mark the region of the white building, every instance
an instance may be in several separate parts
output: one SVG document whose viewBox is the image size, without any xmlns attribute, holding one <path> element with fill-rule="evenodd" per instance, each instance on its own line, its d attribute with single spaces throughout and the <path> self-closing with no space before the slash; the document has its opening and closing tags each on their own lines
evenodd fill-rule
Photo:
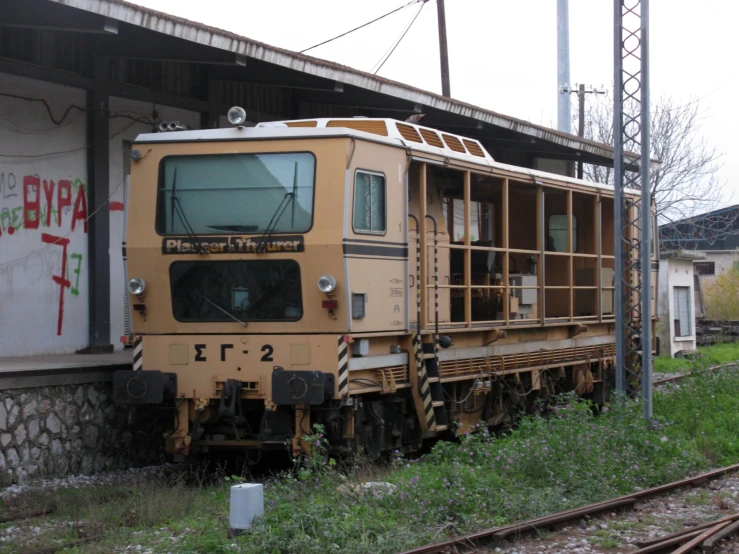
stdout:
<svg viewBox="0 0 739 554">
<path fill-rule="evenodd" d="M 658 309 L 659 321 L 657 325 L 657 336 L 660 341 L 660 354 L 674 357 L 677 352 L 696 350 L 695 311 L 695 287 L 696 275 L 694 269 L 693 262 L 703 258 L 703 254 L 693 251 L 678 250 L 662 253 L 659 268 Z"/>
</svg>

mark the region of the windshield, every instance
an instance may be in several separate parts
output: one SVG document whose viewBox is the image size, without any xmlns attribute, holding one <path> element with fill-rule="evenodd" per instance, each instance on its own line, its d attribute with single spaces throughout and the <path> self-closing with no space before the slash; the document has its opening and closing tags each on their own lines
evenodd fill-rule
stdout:
<svg viewBox="0 0 739 554">
<path fill-rule="evenodd" d="M 253 260 L 255 261 L 177 262 L 170 265 L 170 274 L 173 314 L 176 319 L 183 322 L 260 321 L 296 321 L 302 318 L 302 299 L 299 264 L 293 260 Z"/>
<path fill-rule="evenodd" d="M 246 154 L 171 156 L 164 158 L 161 163 L 156 226 L 157 232 L 163 235 L 199 235 L 264 233 L 271 226 L 271 233 L 301 233 L 309 230 L 312 223 L 315 159 L 311 153 L 275 153 L 271 154 Z"/>
</svg>

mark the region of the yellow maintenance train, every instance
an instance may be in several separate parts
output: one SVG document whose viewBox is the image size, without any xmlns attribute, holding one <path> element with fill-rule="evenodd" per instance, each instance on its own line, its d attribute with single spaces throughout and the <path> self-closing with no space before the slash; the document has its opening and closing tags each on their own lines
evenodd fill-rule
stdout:
<svg viewBox="0 0 739 554">
<path fill-rule="evenodd" d="M 233 128 L 153 133 L 139 136 L 132 148 L 125 253 L 133 321 L 134 368 L 114 374 L 115 401 L 123 403 L 165 404 L 176 408 L 171 430 L 165 434 L 167 451 L 176 459 L 215 449 L 305 448 L 302 438 L 317 423 L 323 424 L 334 455 L 359 451 L 372 458 L 390 450 L 414 451 L 424 439 L 467 430 L 482 420 L 491 426 L 509 425 L 513 413 L 550 394 L 573 390 L 603 403 L 609 393 L 615 349 L 613 187 L 495 162 L 479 141 L 407 122 L 365 118 L 298 120 L 243 126 L 243 109 L 231 109 Z M 656 258 L 651 271 L 652 286 L 656 286 Z"/>
</svg>

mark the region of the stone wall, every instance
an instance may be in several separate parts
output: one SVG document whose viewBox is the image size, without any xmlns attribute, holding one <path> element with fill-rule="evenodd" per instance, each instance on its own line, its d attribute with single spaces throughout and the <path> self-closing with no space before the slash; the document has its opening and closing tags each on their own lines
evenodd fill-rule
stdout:
<svg viewBox="0 0 739 554">
<path fill-rule="evenodd" d="M 103 471 L 163 462 L 163 433 L 172 412 L 145 407 L 115 406 L 112 401 L 111 383 L 90 383 L 77 385 L 56 386 L 0 391 L 0 484 L 22 483 L 34 478 L 95 473 Z"/>
</svg>

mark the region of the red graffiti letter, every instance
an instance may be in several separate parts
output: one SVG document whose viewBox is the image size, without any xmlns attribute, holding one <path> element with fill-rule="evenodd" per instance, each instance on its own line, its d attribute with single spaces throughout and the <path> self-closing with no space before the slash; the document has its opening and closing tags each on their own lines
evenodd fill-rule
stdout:
<svg viewBox="0 0 739 554">
<path fill-rule="evenodd" d="M 52 180 L 48 181 L 43 179 L 43 188 L 46 201 L 46 215 L 45 226 L 48 227 L 50 226 L 52 212 L 53 210 L 53 193 L 55 186 L 55 182 Z"/>
<path fill-rule="evenodd" d="M 62 210 L 66 207 L 71 207 L 71 201 L 72 191 L 70 180 L 61 180 L 58 184 L 57 193 L 58 226 L 61 227 L 62 223 Z"/>
<path fill-rule="evenodd" d="M 38 177 L 30 176 L 24 176 L 23 181 L 24 215 L 24 227 L 27 229 L 37 229 L 39 226 L 40 202 L 40 181 Z M 32 195 L 34 198 L 30 199 Z"/>
<path fill-rule="evenodd" d="M 50 234 L 42 233 L 41 239 L 43 243 L 58 245 L 63 247 L 61 272 L 59 276 L 53 274 L 52 278 L 56 283 L 60 285 L 60 293 L 58 319 L 57 335 L 62 336 L 63 311 L 64 305 L 64 289 L 72 287 L 70 281 L 65 278 L 66 273 L 67 251 L 67 247 L 70 241 L 68 238 L 58 237 Z"/>
<path fill-rule="evenodd" d="M 71 230 L 74 231 L 77 220 L 83 221 L 84 225 L 84 232 L 88 233 L 87 210 L 87 205 L 84 185 L 80 185 L 75 201 L 71 225 Z"/>
</svg>

